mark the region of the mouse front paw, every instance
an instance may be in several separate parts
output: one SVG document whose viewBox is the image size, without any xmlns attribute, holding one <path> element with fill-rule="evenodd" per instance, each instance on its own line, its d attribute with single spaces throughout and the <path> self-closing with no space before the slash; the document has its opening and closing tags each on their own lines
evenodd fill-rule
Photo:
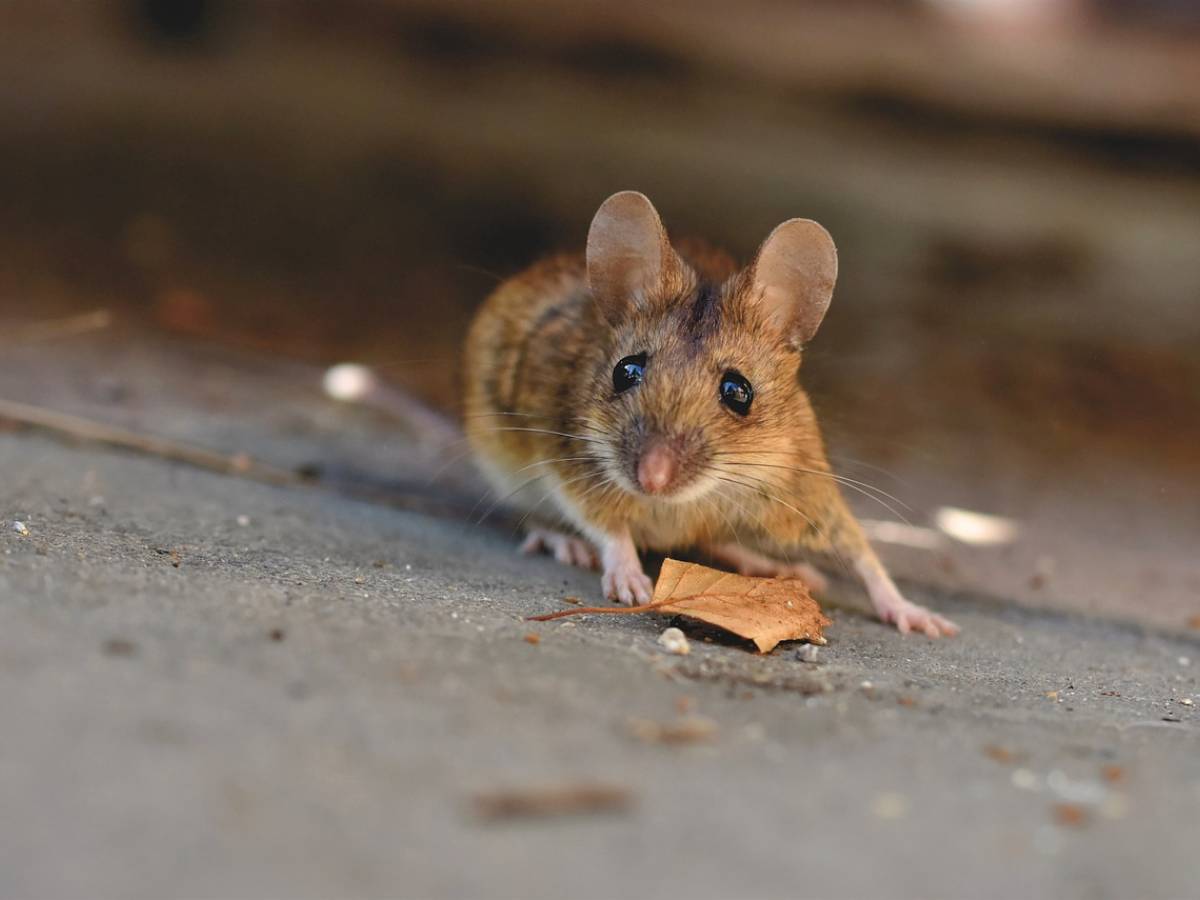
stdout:
<svg viewBox="0 0 1200 900">
<path fill-rule="evenodd" d="M 606 598 L 628 605 L 642 605 L 649 602 L 653 593 L 653 583 L 641 569 L 640 565 L 635 562 L 606 569 L 602 577 L 602 585 Z"/>
</svg>

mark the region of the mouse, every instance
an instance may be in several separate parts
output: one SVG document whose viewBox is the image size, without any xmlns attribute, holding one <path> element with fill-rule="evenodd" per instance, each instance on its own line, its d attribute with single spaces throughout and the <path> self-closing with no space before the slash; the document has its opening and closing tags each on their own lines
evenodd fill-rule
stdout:
<svg viewBox="0 0 1200 900">
<path fill-rule="evenodd" d="M 500 500 L 521 514 L 522 553 L 550 553 L 562 563 L 599 570 L 605 597 L 631 606 L 649 603 L 654 588 L 642 565 L 640 552 L 694 552 L 745 575 L 800 578 L 816 594 L 828 585 L 819 563 L 837 563 L 860 581 L 881 621 L 932 638 L 955 635 L 959 629 L 951 620 L 903 597 L 842 496 L 842 478 L 832 470 L 812 404 L 801 382 L 802 360 L 830 305 L 838 272 L 837 251 L 828 230 L 810 219 L 789 219 L 770 232 L 749 264 L 740 268 L 729 254 L 697 239 L 671 240 L 654 205 L 643 193 L 622 190 L 602 202 L 590 223 L 584 252 L 550 255 L 503 282 L 483 301 L 470 326 L 464 346 L 464 429 L 475 460 Z"/>
</svg>

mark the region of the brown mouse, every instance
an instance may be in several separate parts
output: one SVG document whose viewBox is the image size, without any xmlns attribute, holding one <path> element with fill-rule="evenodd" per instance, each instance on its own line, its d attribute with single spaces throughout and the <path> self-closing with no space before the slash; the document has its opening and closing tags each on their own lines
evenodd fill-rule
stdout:
<svg viewBox="0 0 1200 900">
<path fill-rule="evenodd" d="M 602 586 L 608 598 L 634 604 L 647 603 L 653 590 L 638 557 L 639 548 L 665 552 L 693 548 L 748 575 L 798 575 L 819 591 L 825 580 L 811 565 L 789 561 L 802 552 L 838 559 L 860 576 L 881 620 L 934 637 L 957 633 L 954 623 L 902 597 L 841 496 L 812 407 L 798 377 L 804 345 L 815 335 L 830 302 L 837 274 L 837 251 L 827 231 L 812 220 L 790 219 L 771 232 L 748 267 L 738 270 L 730 257 L 696 242 L 671 242 L 652 203 L 641 193 L 625 191 L 606 199 L 592 219 L 585 255 L 562 255 L 543 260 L 499 286 L 478 311 L 465 347 L 465 428 L 477 460 L 502 497 L 524 513 L 530 528 L 523 551 L 550 550 L 561 562 L 603 569 Z"/>
</svg>

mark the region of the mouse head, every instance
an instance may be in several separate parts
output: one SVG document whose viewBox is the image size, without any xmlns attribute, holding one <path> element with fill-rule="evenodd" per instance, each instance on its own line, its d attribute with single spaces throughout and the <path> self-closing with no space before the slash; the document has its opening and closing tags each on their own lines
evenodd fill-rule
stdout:
<svg viewBox="0 0 1200 900">
<path fill-rule="evenodd" d="M 792 219 L 778 226 L 761 245 L 753 263 L 740 272 L 713 277 L 715 267 L 694 256 L 685 259 L 672 245 L 656 210 L 644 195 L 632 191 L 615 194 L 603 203 L 592 221 L 587 244 L 587 278 L 598 316 L 606 327 L 587 385 L 589 427 L 605 436 L 602 457 L 609 477 L 630 493 L 677 503 L 695 500 L 725 484 L 762 480 L 747 477 L 744 465 L 784 464 L 800 430 L 812 431 L 811 413 L 797 380 L 801 346 L 815 334 L 829 305 L 837 273 L 836 249 L 827 231 L 812 220 Z"/>
</svg>

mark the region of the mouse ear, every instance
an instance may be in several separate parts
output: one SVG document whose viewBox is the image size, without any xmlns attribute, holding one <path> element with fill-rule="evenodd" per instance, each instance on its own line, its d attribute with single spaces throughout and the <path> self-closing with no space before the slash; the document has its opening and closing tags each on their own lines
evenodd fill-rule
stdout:
<svg viewBox="0 0 1200 900">
<path fill-rule="evenodd" d="M 591 223 L 586 251 L 588 285 L 606 319 L 616 321 L 623 310 L 632 305 L 645 302 L 663 293 L 665 287 L 678 276 L 680 264 L 656 209 L 645 195 L 635 191 L 622 191 L 611 196 L 600 206 Z"/>
<path fill-rule="evenodd" d="M 774 229 L 761 246 L 751 270 L 753 300 L 762 306 L 774 322 L 797 343 L 804 344 L 814 336 L 829 306 L 837 276 L 837 250 L 829 233 L 815 221 L 797 218 L 786 221 Z"/>
</svg>

